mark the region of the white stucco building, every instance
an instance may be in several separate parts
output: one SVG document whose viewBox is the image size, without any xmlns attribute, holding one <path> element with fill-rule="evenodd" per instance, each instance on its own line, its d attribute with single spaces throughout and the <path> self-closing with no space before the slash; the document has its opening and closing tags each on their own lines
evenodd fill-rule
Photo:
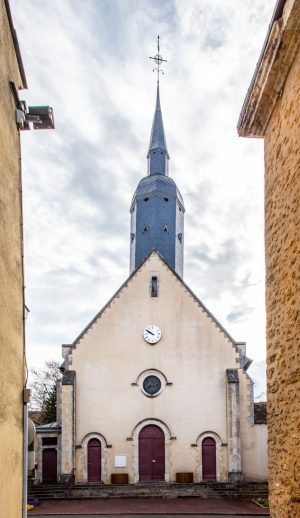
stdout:
<svg viewBox="0 0 300 518">
<path fill-rule="evenodd" d="M 110 482 L 112 473 L 127 473 L 130 481 L 153 480 L 176 481 L 176 473 L 193 473 L 193 481 L 212 480 L 222 481 L 235 480 L 267 480 L 266 426 L 254 422 L 253 384 L 244 367 L 248 364 L 244 343 L 237 344 L 157 252 L 153 251 L 86 328 L 73 344 L 62 346 L 66 370 L 62 381 L 60 416 L 62 430 L 61 474 L 67 476 L 74 467 L 77 482 L 92 481 Z"/>
<path fill-rule="evenodd" d="M 183 281 L 184 209 L 183 199 L 175 183 L 168 175 L 168 154 L 162 119 L 158 86 L 155 112 L 148 154 L 148 174 L 139 183 L 131 204 L 130 260 L 132 273 L 114 296 L 71 344 L 63 345 L 64 372 L 59 392 L 58 423 L 60 451 L 57 475 L 63 482 L 74 469 L 76 482 L 110 482 L 121 477 L 130 483 L 153 481 L 173 482 L 183 480 L 198 482 L 210 480 L 221 481 L 264 481 L 267 477 L 267 439 L 266 424 L 255 424 L 253 393 L 253 383 L 246 371 L 251 362 L 246 355 L 246 345 L 235 341 Z M 49 438 L 45 442 L 49 459 L 51 438 L 48 431 Z"/>
</svg>

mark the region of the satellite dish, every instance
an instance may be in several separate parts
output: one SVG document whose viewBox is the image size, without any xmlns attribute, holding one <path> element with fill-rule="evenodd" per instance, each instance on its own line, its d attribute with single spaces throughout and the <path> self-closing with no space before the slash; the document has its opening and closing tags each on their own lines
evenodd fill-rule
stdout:
<svg viewBox="0 0 300 518">
<path fill-rule="evenodd" d="M 28 446 L 32 444 L 34 440 L 36 433 L 36 431 L 35 426 L 33 422 L 29 417 L 28 420 Z"/>
</svg>

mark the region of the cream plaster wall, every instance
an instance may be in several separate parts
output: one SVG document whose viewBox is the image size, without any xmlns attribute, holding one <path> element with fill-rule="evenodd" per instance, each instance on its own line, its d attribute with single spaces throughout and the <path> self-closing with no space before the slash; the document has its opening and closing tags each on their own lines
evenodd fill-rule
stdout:
<svg viewBox="0 0 300 518">
<path fill-rule="evenodd" d="M 0 380 L 0 457 L 1 461 L 0 478 L 0 503 L 5 504 L 5 518 L 19 518 L 22 514 L 22 479 L 23 457 L 23 390 L 25 377 L 24 354 L 23 290 L 22 238 L 21 176 L 20 157 L 20 140 L 15 118 L 15 103 L 8 81 L 13 81 L 17 88 L 23 87 L 4 1 L 0 0 L 0 159 L 0 277 L 1 281 L 0 304 Z"/>
<path fill-rule="evenodd" d="M 111 448 L 105 454 L 106 469 L 102 480 L 109 482 L 111 472 L 129 472 L 131 482 L 138 480 L 137 443 L 135 432 L 137 425 L 144 420 L 153 420 L 166 431 L 166 480 L 175 480 L 176 472 L 181 471 L 193 472 L 195 481 L 200 480 L 202 471 L 200 450 L 201 445 L 195 446 L 200 435 L 209 431 L 220 436 L 219 480 L 227 480 L 226 368 L 238 368 L 238 354 L 234 345 L 157 255 L 153 253 L 149 258 L 87 332 L 73 350 L 71 369 L 76 371 L 76 445 L 80 446 L 85 436 L 90 433 L 101 433 Z M 168 383 L 160 395 L 154 398 L 146 397 L 136 385 L 139 375 L 147 369 L 157 369 L 163 373 Z M 162 329 L 162 337 L 159 343 L 153 346 L 146 343 L 143 338 L 143 330 L 147 324 L 156 324 Z M 77 449 L 78 480 L 84 480 L 86 461 L 86 448 Z M 159 275 L 159 297 L 151 298 L 149 292 L 149 281 L 153 272 Z M 114 469 L 114 454 L 126 453 L 128 457 L 128 468 Z"/>
<path fill-rule="evenodd" d="M 242 368 L 239 372 L 240 386 L 240 408 L 241 430 L 242 471 L 245 480 L 252 481 L 267 481 L 268 477 L 267 437 L 267 424 L 255 425 L 254 422 L 253 383 L 249 376 L 242 373 Z"/>
<path fill-rule="evenodd" d="M 243 443 L 242 449 L 243 453 L 242 458 L 242 468 L 245 480 L 252 481 L 268 481 L 268 465 L 267 442 L 267 437 L 268 433 L 266 424 L 256 424 L 251 430 L 247 430 L 246 434 L 243 434 L 246 439 Z"/>
</svg>

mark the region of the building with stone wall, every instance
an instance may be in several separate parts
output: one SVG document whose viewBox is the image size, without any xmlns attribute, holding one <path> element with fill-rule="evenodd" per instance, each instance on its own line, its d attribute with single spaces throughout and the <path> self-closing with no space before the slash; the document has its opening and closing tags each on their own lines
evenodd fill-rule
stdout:
<svg viewBox="0 0 300 518">
<path fill-rule="evenodd" d="M 24 333 L 23 268 L 22 216 L 20 135 L 16 123 L 16 91 L 27 87 L 16 35 L 11 16 L 8 0 L 0 0 L 0 7 L 0 157 L 0 245 L 1 249 L 0 270 L 1 287 L 0 294 L 0 352 L 1 356 L 0 367 L 0 457 L 1 461 L 0 480 L 0 503 L 6 518 L 21 518 L 22 512 L 23 434 L 23 389 L 25 382 Z"/>
<path fill-rule="evenodd" d="M 282 0 L 277 2 L 264 46 L 241 113 L 238 128 L 239 134 L 244 137 L 264 138 L 265 182 L 265 246 L 266 280 L 267 349 L 268 430 L 270 511 L 273 518 L 300 517 L 300 409 L 299 405 L 300 383 L 300 222 L 300 0 Z"/>
</svg>

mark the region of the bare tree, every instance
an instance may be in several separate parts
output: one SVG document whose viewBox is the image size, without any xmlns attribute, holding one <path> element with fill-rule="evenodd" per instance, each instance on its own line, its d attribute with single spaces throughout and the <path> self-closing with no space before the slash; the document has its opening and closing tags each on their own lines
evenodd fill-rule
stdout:
<svg viewBox="0 0 300 518">
<path fill-rule="evenodd" d="M 45 365 L 43 369 L 39 370 L 32 368 L 30 370 L 33 380 L 30 384 L 32 391 L 32 397 L 31 408 L 35 410 L 40 410 L 42 413 L 42 420 L 44 423 L 51 422 L 56 420 L 56 396 L 57 384 L 61 377 L 61 373 L 59 369 L 59 363 L 54 360 L 45 361 Z"/>
</svg>

